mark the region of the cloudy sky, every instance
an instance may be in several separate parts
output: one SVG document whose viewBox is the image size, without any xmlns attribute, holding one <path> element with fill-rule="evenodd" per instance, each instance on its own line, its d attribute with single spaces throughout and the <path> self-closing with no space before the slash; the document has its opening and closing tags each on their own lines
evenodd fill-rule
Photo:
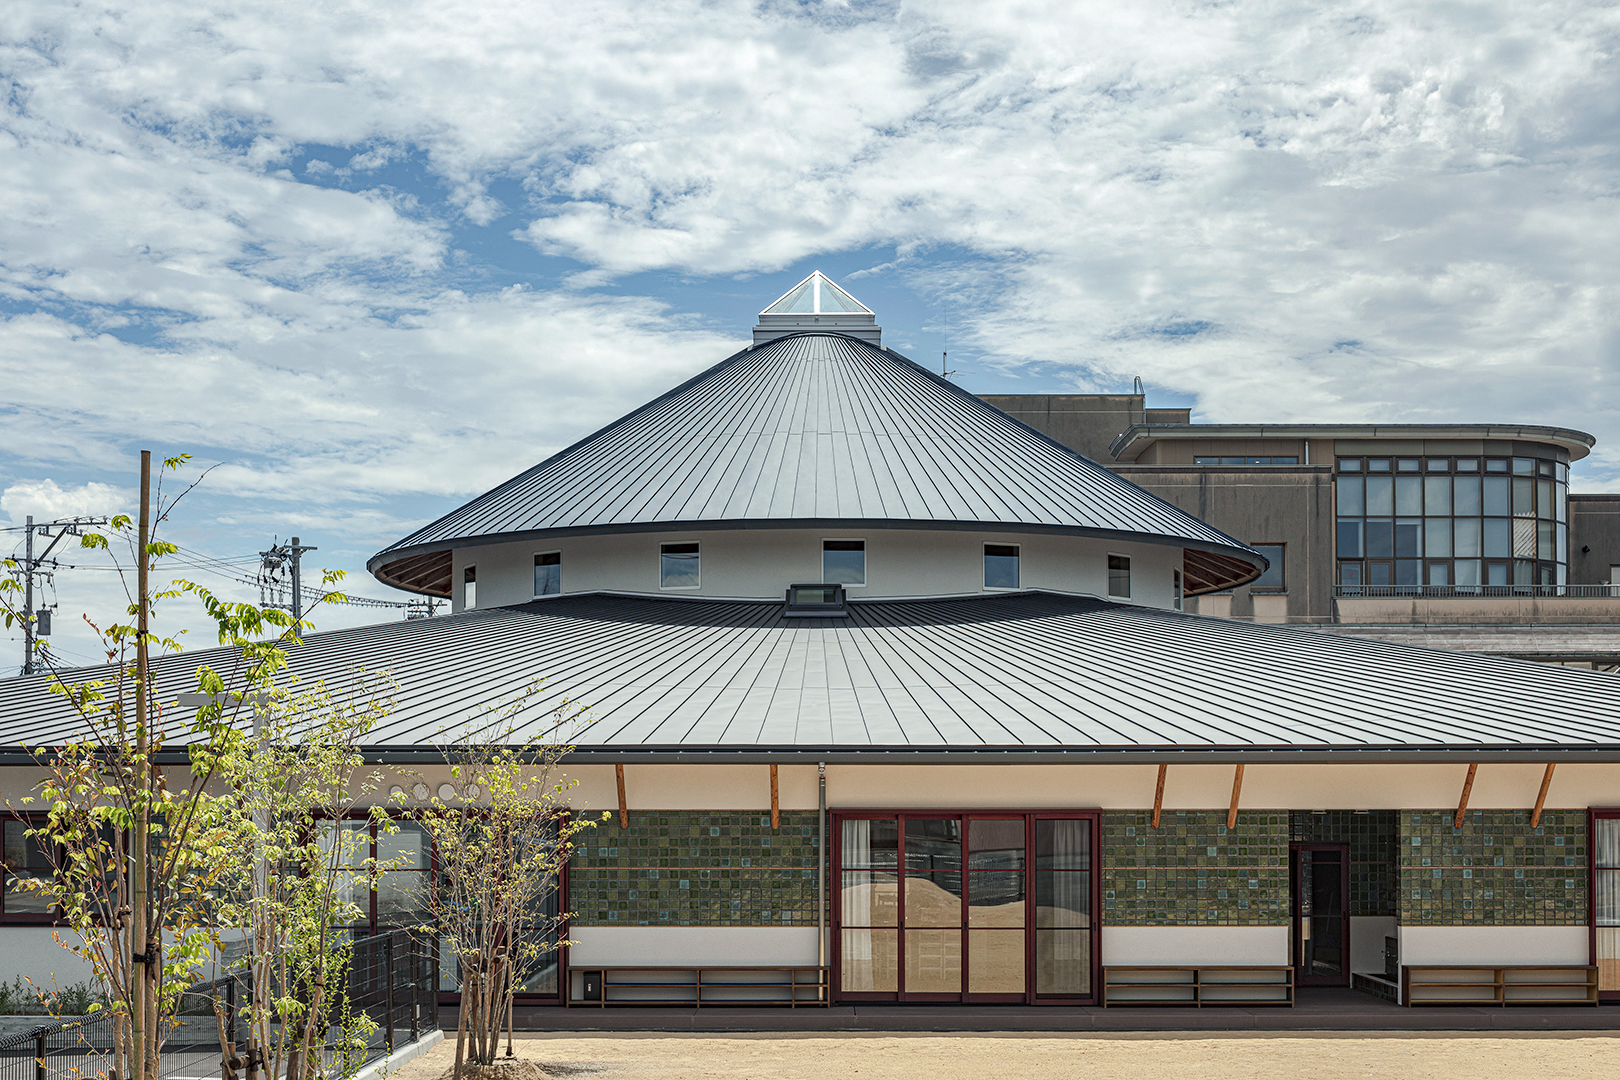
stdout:
<svg viewBox="0 0 1620 1080">
<path fill-rule="evenodd" d="M 439 3 L 11 0 L 0 8 L 0 423 L 0 519 L 126 509 L 141 447 L 218 466 L 175 523 L 187 550 L 230 561 L 294 532 L 321 548 L 316 563 L 359 571 L 368 554 L 744 345 L 756 312 L 810 269 L 822 268 L 878 312 L 887 344 L 932 365 L 945 347 L 974 392 L 1121 390 L 1141 375 L 1155 404 L 1192 404 L 1199 420 L 1555 422 L 1597 434 L 1599 451 L 1574 471 L 1577 490 L 1620 490 L 1620 9 L 1614 2 L 965 2 Z M 110 574 L 88 568 L 58 575 L 59 624 L 112 598 Z M 58 647 L 88 659 L 86 639 L 67 630 Z M 353 591 L 387 595 L 367 577 Z"/>
</svg>

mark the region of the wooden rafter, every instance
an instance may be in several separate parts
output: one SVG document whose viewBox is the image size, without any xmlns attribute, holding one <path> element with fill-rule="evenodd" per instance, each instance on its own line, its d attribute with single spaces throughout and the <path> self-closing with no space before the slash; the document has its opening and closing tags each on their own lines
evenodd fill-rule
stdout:
<svg viewBox="0 0 1620 1080">
<path fill-rule="evenodd" d="M 1546 767 L 1537 798 L 1534 806 L 1531 823 L 1532 829 L 1538 828 L 1553 777 L 1556 763 L 1549 763 Z"/>
<path fill-rule="evenodd" d="M 628 828 L 628 812 L 624 768 L 622 764 L 615 764 L 620 824 L 621 828 Z"/>
<path fill-rule="evenodd" d="M 1152 818 L 1152 828 L 1159 829 L 1165 784 L 1168 766 L 1162 763 L 1158 769 L 1156 789 Z"/>
<path fill-rule="evenodd" d="M 1228 829 L 1234 828 L 1237 820 L 1241 789 L 1245 768 L 1245 764 L 1238 764 L 1235 768 L 1234 780 L 1227 822 Z"/>
<path fill-rule="evenodd" d="M 1454 820 L 1454 828 L 1462 828 L 1471 791 L 1478 767 L 1477 763 L 1469 766 L 1465 782 L 1461 794 Z"/>
<path fill-rule="evenodd" d="M 773 830 L 778 830 L 780 826 L 779 795 L 778 782 L 778 764 L 772 763 L 769 767 L 770 777 L 771 821 Z"/>
</svg>

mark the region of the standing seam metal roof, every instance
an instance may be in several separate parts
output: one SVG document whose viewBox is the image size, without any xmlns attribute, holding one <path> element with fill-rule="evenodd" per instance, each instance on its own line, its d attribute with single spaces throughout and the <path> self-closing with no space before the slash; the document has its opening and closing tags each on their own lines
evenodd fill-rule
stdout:
<svg viewBox="0 0 1620 1080">
<path fill-rule="evenodd" d="M 762 524 L 779 526 L 830 521 L 970 527 L 1029 527 L 1173 543 L 1235 559 L 1233 585 L 1260 571 L 1263 556 L 1007 415 L 898 354 L 839 334 L 790 335 L 740 352 L 668 393 L 391 546 L 371 559 L 367 567 L 392 584 L 404 584 L 378 572 L 422 553 L 540 533 Z"/>
<path fill-rule="evenodd" d="M 781 603 L 584 594 L 415 622 L 390 623 L 313 635 L 292 653 L 292 672 L 337 688 L 356 670 L 391 674 L 399 686 L 395 710 L 368 741 L 404 753 L 436 741 L 465 738 L 485 723 L 479 708 L 545 679 L 521 718 L 528 735 L 549 729 L 564 701 L 585 706 L 595 721 L 574 740 L 584 753 L 657 755 L 937 753 L 1060 754 L 1096 759 L 1153 752 L 1312 754 L 1330 760 L 1367 751 L 1422 757 L 1470 753 L 1589 754 L 1620 761 L 1620 680 L 1612 675 L 1189 615 L 1063 594 L 1028 592 L 979 598 L 852 603 L 847 619 L 788 618 Z M 0 682 L 0 743 L 50 746 L 77 733 L 70 710 L 37 676 Z M 197 665 L 226 659 L 214 651 L 164 658 L 153 667 L 160 696 L 191 692 Z"/>
</svg>

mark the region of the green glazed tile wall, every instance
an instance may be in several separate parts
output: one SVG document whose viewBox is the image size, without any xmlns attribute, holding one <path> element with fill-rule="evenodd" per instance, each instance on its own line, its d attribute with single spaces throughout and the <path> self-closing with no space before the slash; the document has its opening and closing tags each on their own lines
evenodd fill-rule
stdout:
<svg viewBox="0 0 1620 1080">
<path fill-rule="evenodd" d="M 1165 811 L 1158 830 L 1152 829 L 1150 812 L 1106 812 L 1101 815 L 1103 924 L 1123 926 L 1230 925 L 1286 925 L 1289 920 L 1289 814 L 1285 812 L 1240 812 L 1234 830 L 1226 827 L 1227 811 Z"/>
<path fill-rule="evenodd" d="M 1454 811 L 1401 811 L 1400 918 L 1403 925 L 1586 925 L 1588 905 L 1587 817 L 1584 810 L 1547 810 L 1538 829 L 1530 829 L 1528 812 L 1521 810 L 1468 811 L 1462 829 L 1453 828 Z"/>
<path fill-rule="evenodd" d="M 1350 864 L 1349 916 L 1393 916 L 1398 914 L 1400 880 L 1397 860 L 1400 842 L 1399 811 L 1383 810 L 1358 813 L 1351 811 L 1330 811 L 1323 813 L 1296 811 L 1291 813 L 1291 839 L 1296 842 L 1348 844 Z"/>
<path fill-rule="evenodd" d="M 620 829 L 617 815 L 583 834 L 569 869 L 570 908 L 575 926 L 627 925 L 654 926 L 814 926 L 816 922 L 817 812 L 781 812 L 779 830 L 772 831 L 769 814 L 709 811 L 679 812 L 630 811 L 628 829 Z"/>
</svg>

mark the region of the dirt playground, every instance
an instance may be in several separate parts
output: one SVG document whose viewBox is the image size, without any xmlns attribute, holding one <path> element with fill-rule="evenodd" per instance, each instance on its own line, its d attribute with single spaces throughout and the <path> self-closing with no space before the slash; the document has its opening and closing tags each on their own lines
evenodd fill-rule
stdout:
<svg viewBox="0 0 1620 1080">
<path fill-rule="evenodd" d="M 1365 1080 L 1546 1077 L 1550 1080 L 1620 1077 L 1620 1037 L 1577 1032 L 1477 1033 L 1035 1033 L 895 1034 L 853 1033 L 698 1035 L 652 1033 L 518 1034 L 516 1054 L 538 1064 L 546 1077 L 615 1080 L 1058 1080 Z M 445 1080 L 454 1061 L 454 1033 L 446 1042 L 390 1074 L 389 1080 Z"/>
</svg>

